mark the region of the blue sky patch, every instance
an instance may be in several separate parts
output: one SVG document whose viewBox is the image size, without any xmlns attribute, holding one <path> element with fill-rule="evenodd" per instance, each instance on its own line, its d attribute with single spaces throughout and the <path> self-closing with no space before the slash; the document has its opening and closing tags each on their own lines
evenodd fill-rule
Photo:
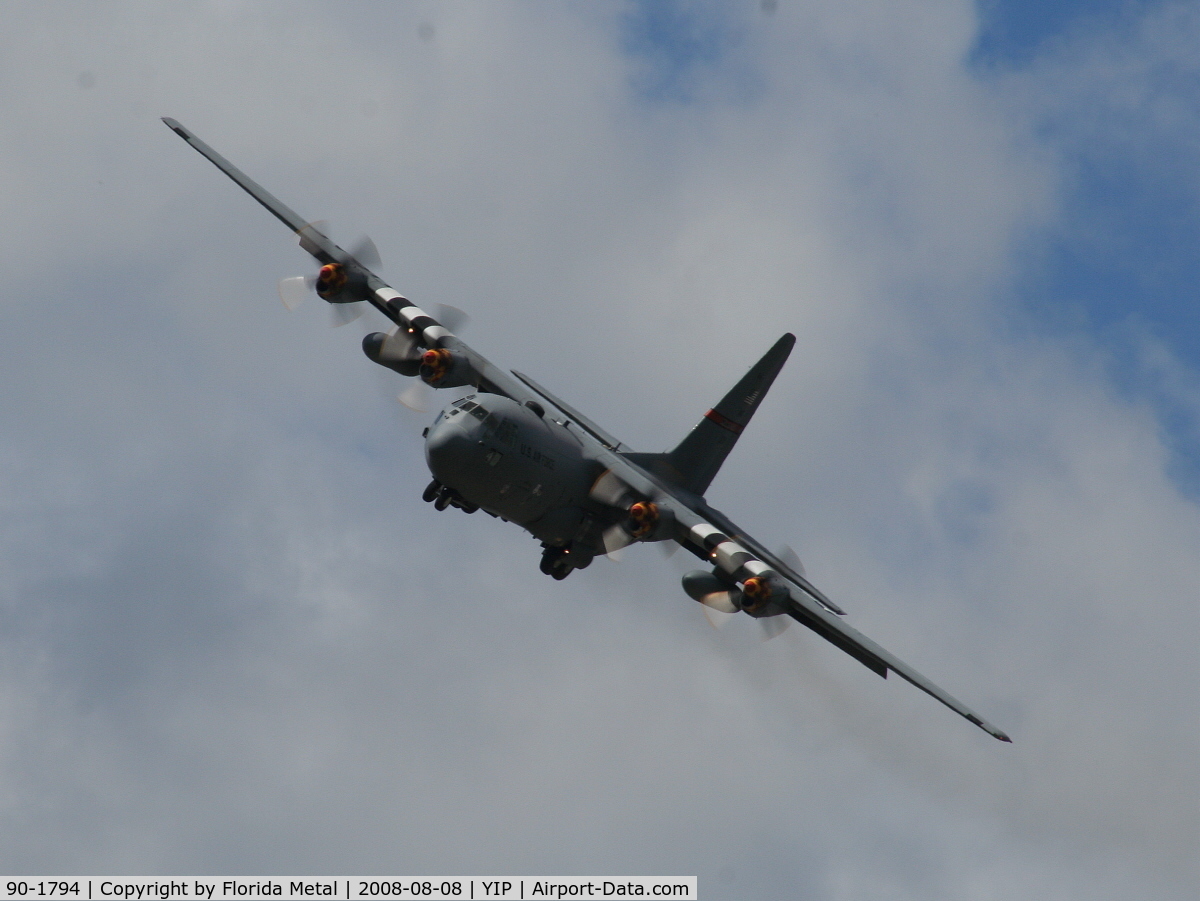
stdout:
<svg viewBox="0 0 1200 901">
<path fill-rule="evenodd" d="M 694 99 L 697 80 L 705 69 L 714 69 L 723 61 L 729 49 L 738 42 L 738 32 L 728 9 L 721 4 L 711 3 L 659 2 L 648 1 L 633 4 L 621 22 L 622 49 L 628 54 L 643 61 L 646 65 L 635 77 L 635 88 L 646 100 L 684 102 Z"/>
<path fill-rule="evenodd" d="M 1077 29 L 1091 24 L 1111 21 L 1135 11 L 1143 11 L 1162 5 L 1157 2 L 1122 0 L 1050 0 L 1046 3 L 1035 0 L 980 0 L 976 3 L 981 26 L 973 57 L 976 64 L 1008 66 L 1029 61 L 1052 43 L 1070 35 Z"/>
</svg>

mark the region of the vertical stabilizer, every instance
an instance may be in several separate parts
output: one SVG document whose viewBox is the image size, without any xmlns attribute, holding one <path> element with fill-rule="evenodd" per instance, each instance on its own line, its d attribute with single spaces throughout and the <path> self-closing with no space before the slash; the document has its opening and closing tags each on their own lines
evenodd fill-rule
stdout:
<svg viewBox="0 0 1200 901">
<path fill-rule="evenodd" d="M 781 337 L 772 347 L 702 419 L 674 450 L 664 455 L 656 455 L 658 465 L 652 467 L 680 487 L 697 495 L 704 494 L 783 366 L 795 343 L 795 336 L 789 333 Z"/>
</svg>

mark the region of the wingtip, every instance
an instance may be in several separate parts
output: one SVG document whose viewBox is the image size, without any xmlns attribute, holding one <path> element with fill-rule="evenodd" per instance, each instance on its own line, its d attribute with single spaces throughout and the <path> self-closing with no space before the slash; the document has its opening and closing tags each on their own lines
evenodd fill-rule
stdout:
<svg viewBox="0 0 1200 901">
<path fill-rule="evenodd" d="M 968 720 L 1002 742 L 1011 743 L 1011 738 L 1006 734 L 991 724 L 983 720 L 976 715 L 968 712 L 963 714 Z"/>
<path fill-rule="evenodd" d="M 169 117 L 161 117 L 161 121 L 165 124 L 172 130 L 185 139 L 189 136 L 186 131 L 178 121 Z"/>
<path fill-rule="evenodd" d="M 980 721 L 978 725 L 995 738 L 1000 741 L 1007 743 L 1012 743 L 1011 738 L 1001 730 L 991 724 Z"/>
</svg>

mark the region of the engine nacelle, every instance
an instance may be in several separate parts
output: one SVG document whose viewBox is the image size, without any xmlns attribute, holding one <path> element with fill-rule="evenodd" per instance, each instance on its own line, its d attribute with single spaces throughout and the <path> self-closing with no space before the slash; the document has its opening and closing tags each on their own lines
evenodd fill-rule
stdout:
<svg viewBox="0 0 1200 901">
<path fill-rule="evenodd" d="M 314 287 L 318 296 L 330 303 L 351 303 L 360 301 L 365 299 L 366 286 L 362 271 L 356 266 L 349 266 L 338 263 L 330 263 L 322 266 L 318 272 Z"/>
<path fill-rule="evenodd" d="M 324 299 L 329 300 L 334 298 L 347 284 L 347 274 L 344 266 L 336 263 L 322 265 L 319 271 L 315 287 L 317 294 Z"/>
<path fill-rule="evenodd" d="M 659 519 L 659 512 L 658 505 L 652 502 L 640 501 L 631 505 L 629 512 L 629 522 L 631 535 L 636 539 L 646 538 L 655 528 Z"/>
<path fill-rule="evenodd" d="M 374 362 L 391 369 L 405 376 L 412 377 L 419 375 L 422 359 L 422 352 L 412 341 L 401 328 L 397 328 L 386 334 L 379 332 L 372 333 L 364 337 L 362 344 L 365 355 Z"/>
<path fill-rule="evenodd" d="M 694 570 L 682 576 L 682 585 L 685 593 L 694 600 L 702 602 L 703 597 L 718 592 L 726 592 L 736 586 L 731 586 L 725 581 L 720 579 L 711 572 L 703 570 Z"/>
<path fill-rule="evenodd" d="M 655 541 L 670 538 L 673 532 L 674 514 L 670 507 L 660 505 L 651 501 L 637 501 L 630 506 L 625 527 L 633 539 L 640 541 Z"/>
<path fill-rule="evenodd" d="M 743 611 L 755 617 L 772 616 L 784 612 L 780 601 L 787 596 L 787 589 L 769 574 L 748 578 L 742 584 L 742 597 L 740 606 Z"/>
<path fill-rule="evenodd" d="M 436 348 L 425 351 L 420 360 L 419 374 L 425 382 L 435 388 L 443 388 L 475 385 L 478 379 L 475 371 L 469 360 L 463 354 L 444 348 Z"/>
</svg>

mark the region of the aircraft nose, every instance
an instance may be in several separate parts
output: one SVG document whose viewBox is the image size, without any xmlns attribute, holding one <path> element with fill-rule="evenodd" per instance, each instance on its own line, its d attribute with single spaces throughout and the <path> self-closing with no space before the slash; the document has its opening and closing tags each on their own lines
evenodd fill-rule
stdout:
<svg viewBox="0 0 1200 901">
<path fill-rule="evenodd" d="M 425 447 L 427 462 L 433 475 L 444 484 L 453 485 L 459 480 L 464 472 L 470 472 L 473 455 L 477 452 L 476 443 L 456 421 L 442 421 L 432 428 L 426 438 Z"/>
</svg>

